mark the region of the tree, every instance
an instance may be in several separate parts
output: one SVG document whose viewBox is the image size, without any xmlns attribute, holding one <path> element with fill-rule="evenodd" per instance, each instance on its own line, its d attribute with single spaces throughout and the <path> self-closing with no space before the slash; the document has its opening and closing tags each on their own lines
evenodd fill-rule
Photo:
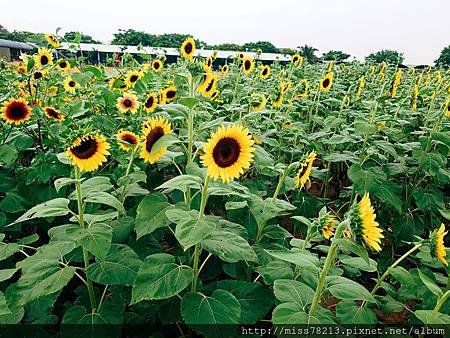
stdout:
<svg viewBox="0 0 450 338">
<path fill-rule="evenodd" d="M 330 50 L 322 55 L 322 59 L 326 61 L 343 61 L 347 60 L 350 56 L 350 54 L 344 53 L 346 52 Z"/>
<path fill-rule="evenodd" d="M 15 31 L 9 32 L 5 27 L 0 25 L 0 38 L 21 42 L 26 42 L 33 43 L 39 45 L 46 45 L 47 43 L 44 34 L 40 33 L 35 33 L 24 31 Z"/>
<path fill-rule="evenodd" d="M 73 32 L 68 32 L 64 34 L 64 39 L 70 42 L 78 42 L 77 40 L 79 39 L 79 42 L 83 43 L 102 43 L 99 41 L 95 40 L 89 35 L 84 34 L 77 32 L 71 31 Z"/>
<path fill-rule="evenodd" d="M 224 44 L 212 45 L 208 45 L 206 48 L 210 49 L 226 51 L 242 51 L 243 49 L 244 48 L 240 45 L 232 43 L 222 43 Z"/>
<path fill-rule="evenodd" d="M 262 52 L 269 53 L 279 53 L 279 49 L 270 42 L 266 41 L 259 41 L 257 42 L 253 42 L 245 43 L 242 47 L 244 50 L 256 52 L 260 49 Z"/>
<path fill-rule="evenodd" d="M 443 67 L 450 67 L 450 45 L 449 45 L 442 50 L 438 59 L 436 60 L 435 61 L 436 66 Z"/>
<path fill-rule="evenodd" d="M 391 50 L 382 50 L 375 53 L 372 53 L 364 59 L 366 60 L 364 61 L 369 62 L 380 63 L 384 61 L 385 62 L 393 64 L 399 64 L 403 62 L 404 61 L 404 57 L 403 53 L 397 51 Z"/>
<path fill-rule="evenodd" d="M 299 48 L 299 53 L 309 61 L 307 62 L 313 63 L 318 61 L 318 58 L 315 54 L 316 51 L 318 51 L 317 49 L 311 46 L 305 44 L 305 45 Z"/>
</svg>

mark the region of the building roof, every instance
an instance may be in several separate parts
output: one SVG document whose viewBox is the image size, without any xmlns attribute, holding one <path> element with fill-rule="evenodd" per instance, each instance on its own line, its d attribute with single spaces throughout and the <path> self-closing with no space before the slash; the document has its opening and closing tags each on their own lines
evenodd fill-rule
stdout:
<svg viewBox="0 0 450 338">
<path fill-rule="evenodd" d="M 0 39 L 0 47 L 4 47 L 9 48 L 23 50 L 31 50 L 35 48 L 37 48 L 32 44 L 4 39 Z"/>
<path fill-rule="evenodd" d="M 63 42 L 59 48 L 63 50 L 80 50 L 84 52 L 93 51 L 111 53 L 118 53 L 141 54 L 155 55 L 178 56 L 180 55 L 178 48 L 148 47 L 129 46 L 117 45 L 97 44 L 81 43 L 77 45 L 71 43 L 67 43 Z M 273 61 L 277 60 L 282 61 L 290 61 L 290 56 L 286 54 L 267 53 L 263 53 L 257 58 L 264 61 Z M 228 58 L 234 58 L 239 51 L 219 51 L 217 53 L 217 58 L 225 59 Z M 196 49 L 195 56 L 206 57 L 214 55 L 214 50 Z M 245 54 L 252 56 L 256 58 L 257 54 L 253 52 L 246 52 Z"/>
</svg>

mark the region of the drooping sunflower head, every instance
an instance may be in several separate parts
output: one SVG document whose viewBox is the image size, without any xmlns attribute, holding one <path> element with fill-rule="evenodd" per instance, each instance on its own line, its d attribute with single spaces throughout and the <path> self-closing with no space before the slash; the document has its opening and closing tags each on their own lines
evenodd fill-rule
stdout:
<svg viewBox="0 0 450 338">
<path fill-rule="evenodd" d="M 46 48 L 40 48 L 39 47 L 38 52 L 34 57 L 35 63 L 38 68 L 48 65 L 54 64 L 53 63 L 53 56 L 51 52 Z"/>
<path fill-rule="evenodd" d="M 48 89 L 48 94 L 49 96 L 53 96 L 57 94 L 58 90 L 58 87 L 54 86 L 50 86 Z"/>
<path fill-rule="evenodd" d="M 66 60 L 62 59 L 64 60 L 60 60 L 57 64 L 57 69 L 61 71 L 62 72 L 66 72 L 70 70 L 71 68 L 71 67 L 70 63 Z"/>
<path fill-rule="evenodd" d="M 336 224 L 336 218 L 332 215 L 331 215 L 327 213 L 325 214 L 319 218 L 319 230 L 321 231 L 322 235 L 325 239 L 329 239 L 334 233 L 334 231 Z"/>
<path fill-rule="evenodd" d="M 441 224 L 439 228 L 430 233 L 430 241 L 431 255 L 438 258 L 440 262 L 441 262 L 448 267 L 448 263 L 445 257 L 446 257 L 446 249 L 444 245 L 444 238 L 448 231 L 445 231 L 445 225 Z"/>
<path fill-rule="evenodd" d="M 320 88 L 320 91 L 324 92 L 328 92 L 331 89 L 333 81 L 334 75 L 334 73 L 333 72 L 329 72 L 321 79 L 319 84 Z"/>
<path fill-rule="evenodd" d="M 80 84 L 73 80 L 71 76 L 67 76 L 64 81 L 64 88 L 68 93 L 75 94 L 76 91 L 79 87 L 80 89 Z"/>
<path fill-rule="evenodd" d="M 366 192 L 360 202 L 353 205 L 350 210 L 350 218 L 352 231 L 355 235 L 356 240 L 363 243 L 371 249 L 378 252 L 381 252 L 381 239 L 384 238 L 383 234 L 378 222 L 375 221 L 376 215 L 369 197 L 369 193 Z"/>
<path fill-rule="evenodd" d="M 126 73 L 125 78 L 125 82 L 128 88 L 133 88 L 136 84 L 137 82 L 143 75 L 140 71 L 136 70 L 130 70 Z"/>
<path fill-rule="evenodd" d="M 306 155 L 306 157 L 300 165 L 299 170 L 297 174 L 295 179 L 296 185 L 296 187 L 302 189 L 309 181 L 313 165 L 314 162 L 317 156 L 317 153 L 313 150 Z"/>
<path fill-rule="evenodd" d="M 171 85 L 170 86 L 164 89 L 160 92 L 159 99 L 160 104 L 164 104 L 168 103 L 172 101 L 176 98 L 176 95 L 177 91 L 175 86 Z"/>
<path fill-rule="evenodd" d="M 106 156 L 109 155 L 109 150 L 110 146 L 104 136 L 95 134 L 88 134 L 77 137 L 67 149 L 66 154 L 69 158 L 74 166 L 78 167 L 82 171 L 93 171 L 100 167 L 102 163 L 107 162 Z"/>
<path fill-rule="evenodd" d="M 290 89 L 292 85 L 291 81 L 282 81 L 280 84 L 280 91 L 282 95 L 285 95 L 289 89 Z"/>
<path fill-rule="evenodd" d="M 227 75 L 229 71 L 229 66 L 230 65 L 226 64 L 222 66 L 221 71 L 222 75 Z"/>
<path fill-rule="evenodd" d="M 249 75 L 251 74 L 254 68 L 254 59 L 250 56 L 246 55 L 248 56 L 244 56 L 242 60 L 242 69 L 244 74 L 248 76 Z"/>
<path fill-rule="evenodd" d="M 167 147 L 163 147 L 159 149 L 154 148 L 155 143 L 162 137 L 172 132 L 171 125 L 165 118 L 161 117 L 155 117 L 146 121 L 143 125 L 142 135 L 141 142 L 140 146 L 141 146 L 140 158 L 149 163 L 152 164 L 159 160 L 164 154 L 167 150 Z"/>
<path fill-rule="evenodd" d="M 294 96 L 294 100 L 298 100 L 300 99 L 307 98 L 308 97 L 308 93 L 309 83 L 307 79 L 303 80 L 301 85 L 300 92 L 298 93 Z"/>
<path fill-rule="evenodd" d="M 192 37 L 188 37 L 190 38 L 185 39 L 180 48 L 180 51 L 183 58 L 187 60 L 191 60 L 193 58 L 195 51 L 195 41 Z"/>
<path fill-rule="evenodd" d="M 270 66 L 268 65 L 264 65 L 261 69 L 260 74 L 260 78 L 262 79 L 266 79 L 270 76 L 271 70 Z"/>
<path fill-rule="evenodd" d="M 218 80 L 218 76 L 213 73 L 209 71 L 208 71 L 204 73 L 204 75 L 202 83 L 198 86 L 197 91 L 202 95 L 207 97 L 211 97 L 212 93 L 216 92 L 216 88 Z"/>
<path fill-rule="evenodd" d="M 115 76 L 111 78 L 110 78 L 108 82 L 110 89 L 120 91 L 125 91 L 127 88 L 127 86 L 124 80 L 121 76 Z"/>
<path fill-rule="evenodd" d="M 61 112 L 56 109 L 52 107 L 45 107 L 44 110 L 44 114 L 49 118 L 57 122 L 61 122 L 64 121 L 64 116 Z"/>
<path fill-rule="evenodd" d="M 25 64 L 21 63 L 17 66 L 16 71 L 16 73 L 19 74 L 26 74 L 27 72 L 27 68 Z"/>
<path fill-rule="evenodd" d="M 60 42 L 59 42 L 57 37 L 55 35 L 51 34 L 45 34 L 46 41 L 52 46 L 52 47 L 57 48 L 60 46 Z"/>
<path fill-rule="evenodd" d="M 212 69 L 213 59 L 210 55 L 205 61 L 204 66 L 209 69 Z"/>
<path fill-rule="evenodd" d="M 153 92 L 148 94 L 144 102 L 144 109 L 149 113 L 153 112 L 156 108 L 158 103 L 158 97 L 156 93 Z"/>
<path fill-rule="evenodd" d="M 32 113 L 31 108 L 27 104 L 23 98 L 15 99 L 11 98 L 3 104 L 2 110 L 2 117 L 5 122 L 12 125 L 20 125 L 26 121 L 30 118 Z"/>
<path fill-rule="evenodd" d="M 276 95 L 275 101 L 274 99 L 272 105 L 277 108 L 281 107 L 282 101 L 283 103 L 284 95 L 280 92 L 282 91 L 278 92 L 277 97 Z"/>
<path fill-rule="evenodd" d="M 202 156 L 202 163 L 207 169 L 207 175 L 215 180 L 221 178 L 224 183 L 238 178 L 243 174 L 244 170 L 249 168 L 253 158 L 253 153 L 255 149 L 253 146 L 254 142 L 251 137 L 249 130 L 241 125 L 226 126 L 228 127 L 220 126 L 217 131 L 212 134 L 210 138 L 205 144 L 203 148 L 204 152 Z"/>
<path fill-rule="evenodd" d="M 119 146 L 121 150 L 127 151 L 131 150 L 136 146 L 138 145 L 140 141 L 139 136 L 134 133 L 133 132 L 122 129 L 121 129 L 117 132 L 116 136 L 119 141 Z"/>
<path fill-rule="evenodd" d="M 162 60 L 158 59 L 156 59 L 152 61 L 152 67 L 153 71 L 155 71 L 157 73 L 161 72 L 163 69 L 163 64 Z"/>
<path fill-rule="evenodd" d="M 264 109 L 267 103 L 267 100 L 264 94 L 260 93 L 252 93 L 250 97 L 250 101 L 249 103 L 250 107 L 250 111 L 251 111 L 255 112 Z"/>
<path fill-rule="evenodd" d="M 303 57 L 298 54 L 293 54 L 295 55 L 292 55 L 291 61 L 292 63 L 295 67 L 299 67 L 302 63 L 303 59 Z"/>
<path fill-rule="evenodd" d="M 124 93 L 123 97 L 118 97 L 116 106 L 121 113 L 131 112 L 129 113 L 136 113 L 139 107 L 139 103 L 138 99 L 136 95 L 131 93 Z"/>
</svg>

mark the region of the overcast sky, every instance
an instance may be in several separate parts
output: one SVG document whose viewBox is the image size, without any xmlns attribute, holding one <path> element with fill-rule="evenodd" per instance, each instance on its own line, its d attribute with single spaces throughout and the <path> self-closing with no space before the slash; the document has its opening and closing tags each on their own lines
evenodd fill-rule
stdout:
<svg viewBox="0 0 450 338">
<path fill-rule="evenodd" d="M 54 32 L 57 27 L 61 27 L 64 31 L 76 30 L 91 35 L 96 39 L 106 42 L 110 41 L 119 28 L 126 29 L 130 28 L 156 34 L 169 33 L 188 33 L 210 44 L 232 42 L 240 44 L 253 41 L 267 40 L 279 47 L 295 47 L 307 44 L 318 48 L 320 53 L 329 50 L 342 50 L 361 60 L 371 52 L 383 49 L 394 49 L 405 53 L 405 63 L 410 64 L 432 63 L 438 56 L 441 50 L 450 44 L 450 0 L 227 0 L 223 1 L 187 0 L 121 0 L 100 1 L 96 0 L 1 0 L 0 11 L 0 24 L 11 30 L 26 30 L 38 32 Z"/>
</svg>

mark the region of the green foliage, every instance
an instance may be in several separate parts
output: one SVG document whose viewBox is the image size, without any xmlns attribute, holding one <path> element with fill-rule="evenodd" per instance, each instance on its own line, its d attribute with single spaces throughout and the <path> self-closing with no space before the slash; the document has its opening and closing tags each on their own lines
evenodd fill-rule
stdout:
<svg viewBox="0 0 450 338">
<path fill-rule="evenodd" d="M 400 64 L 404 61 L 404 57 L 403 53 L 397 51 L 391 50 L 382 50 L 377 52 L 369 54 L 370 55 L 365 58 L 366 62 L 370 62 L 379 63 L 384 62 L 392 64 Z"/>
<path fill-rule="evenodd" d="M 326 61 L 346 61 L 351 55 L 341 51 L 337 51 L 331 50 L 329 52 L 323 53 L 321 58 Z"/>
<path fill-rule="evenodd" d="M 450 67 L 450 46 L 446 46 L 441 52 L 437 60 L 435 60 L 435 65 L 439 67 Z"/>
</svg>

